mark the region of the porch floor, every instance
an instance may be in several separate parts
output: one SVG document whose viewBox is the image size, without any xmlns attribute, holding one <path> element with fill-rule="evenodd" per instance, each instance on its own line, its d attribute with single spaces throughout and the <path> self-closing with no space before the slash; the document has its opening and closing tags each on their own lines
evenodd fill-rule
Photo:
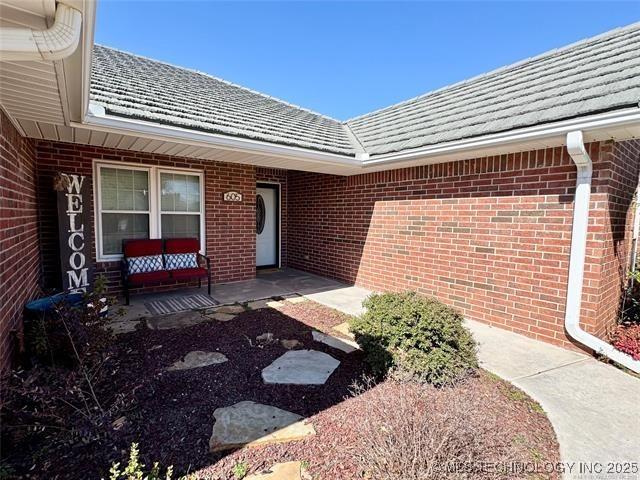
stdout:
<svg viewBox="0 0 640 480">
<path fill-rule="evenodd" d="M 212 285 L 212 297 L 222 305 L 246 302 L 273 297 L 296 294 L 304 296 L 315 301 L 341 310 L 354 316 L 361 312 L 361 301 L 369 292 L 362 288 L 353 286 L 331 279 L 291 268 L 285 269 L 258 271 L 255 279 L 243 281 Z M 123 304 L 116 306 L 122 310 L 122 314 L 115 323 L 129 322 L 152 316 L 151 312 L 146 308 L 145 303 L 156 300 L 163 300 L 197 294 L 206 294 L 208 288 L 204 285 L 200 288 L 182 289 L 171 291 L 150 294 L 132 295 L 129 307 Z"/>
</svg>

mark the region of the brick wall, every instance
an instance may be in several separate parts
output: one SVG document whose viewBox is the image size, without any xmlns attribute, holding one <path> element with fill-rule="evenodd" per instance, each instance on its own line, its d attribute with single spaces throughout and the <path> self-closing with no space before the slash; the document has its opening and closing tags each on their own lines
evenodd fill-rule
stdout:
<svg viewBox="0 0 640 480">
<path fill-rule="evenodd" d="M 93 160 L 98 160 L 199 170 L 204 172 L 206 251 L 212 260 L 213 280 L 218 283 L 248 279 L 255 277 L 255 195 L 256 173 L 254 166 L 234 164 L 143 153 L 55 142 L 38 141 L 36 145 L 39 218 L 43 256 L 42 260 L 45 282 L 50 287 L 59 286 L 60 280 L 56 203 L 51 181 L 56 172 L 84 174 L 93 182 Z M 96 265 L 96 275 L 104 275 L 112 292 L 120 292 L 119 262 L 101 262 Z M 243 194 L 243 202 L 223 202 L 223 193 L 230 190 L 238 191 Z M 176 284 L 166 284 L 159 288 L 173 288 Z M 93 198 L 87 204 L 93 213 Z M 92 213 L 90 229 L 94 232 Z M 93 242 L 93 256 L 95 262 L 95 242 Z"/>
<path fill-rule="evenodd" d="M 280 231 L 281 235 L 280 242 L 280 264 L 282 268 L 287 267 L 287 252 L 288 212 L 287 208 L 288 204 L 287 185 L 287 170 L 273 169 L 258 167 L 256 170 L 256 176 L 257 182 L 263 182 L 276 183 L 280 184 Z"/>
<path fill-rule="evenodd" d="M 593 328 L 598 337 L 605 338 L 616 323 L 621 292 L 625 286 L 626 275 L 631 266 L 630 252 L 633 233 L 633 224 L 636 207 L 635 194 L 640 173 L 640 141 L 628 141 L 614 144 L 601 158 L 605 171 L 601 176 L 602 182 L 606 184 L 606 200 L 598 205 L 598 210 L 594 215 L 594 222 L 600 231 L 601 249 L 599 256 L 591 260 L 598 274 L 599 280 L 592 291 L 594 301 L 598 306 L 593 322 Z"/>
<path fill-rule="evenodd" d="M 4 113 L 0 110 L 0 371 L 9 366 L 14 346 L 11 331 L 21 331 L 24 303 L 36 296 L 39 285 L 39 251 L 37 225 L 35 179 L 35 161 L 34 146 L 32 141 L 21 137 Z"/>
<path fill-rule="evenodd" d="M 289 220 L 289 265 L 378 290 L 414 290 L 437 297 L 461 310 L 466 316 L 555 344 L 569 345 L 563 326 L 563 321 L 571 231 L 575 169 L 565 149 L 558 148 L 345 177 L 290 171 L 288 178 Z M 613 143 L 588 145 L 595 165 L 591 207 L 596 210 L 590 222 L 585 275 L 585 293 L 582 312 L 585 329 L 602 335 L 603 324 L 612 322 L 601 312 L 603 299 L 608 298 L 610 310 L 619 294 L 620 279 L 613 282 L 603 277 L 621 263 L 625 253 L 620 248 L 601 263 L 602 255 L 611 244 L 612 233 L 624 228 L 629 182 L 623 187 L 625 201 L 619 203 L 611 197 L 611 167 L 616 154 Z M 607 209 L 617 212 L 609 218 L 603 214 Z"/>
</svg>

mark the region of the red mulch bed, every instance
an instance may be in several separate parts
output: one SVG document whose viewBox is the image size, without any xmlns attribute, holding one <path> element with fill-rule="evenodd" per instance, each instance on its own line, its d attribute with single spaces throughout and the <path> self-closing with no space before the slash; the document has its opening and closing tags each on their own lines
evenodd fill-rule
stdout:
<svg viewBox="0 0 640 480">
<path fill-rule="evenodd" d="M 308 462 L 308 470 L 315 479 L 350 479 L 363 477 L 353 452 L 358 440 L 355 425 L 368 420 L 362 417 L 362 402 L 390 388 L 388 381 L 356 397 L 351 396 L 351 385 L 367 373 L 360 351 L 347 354 L 312 340 L 311 331 L 317 329 L 330 332 L 332 326 L 347 320 L 347 316 L 320 305 L 308 301 L 300 304 L 287 304 L 279 310 L 267 309 L 245 312 L 228 322 L 209 322 L 186 328 L 160 331 L 144 329 L 116 337 L 119 368 L 108 388 L 119 391 L 136 388 L 136 405 L 126 416 L 126 422 L 118 432 L 113 444 L 68 448 L 68 454 L 47 459 L 47 472 L 39 470 L 41 462 L 37 462 L 31 478 L 106 478 L 112 461 L 125 461 L 130 443 L 138 442 L 144 463 L 160 462 L 164 466 L 173 465 L 176 473 L 196 472 L 195 478 L 233 479 L 232 468 L 238 462 L 246 462 L 252 472 L 282 461 L 299 460 Z M 208 448 L 214 409 L 249 400 L 275 406 L 310 418 L 318 435 L 299 442 L 210 454 Z M 558 447 L 553 430 L 547 419 L 525 395 L 513 395 L 507 384 L 483 373 L 458 388 L 498 391 L 502 401 L 485 407 L 501 410 L 514 435 L 526 439 L 526 444 L 533 447 L 542 461 L 559 462 Z M 277 339 L 297 339 L 307 348 L 326 352 L 342 362 L 323 386 L 264 385 L 260 371 L 286 351 L 279 343 L 257 348 L 255 338 L 270 331 Z M 167 372 L 166 368 L 192 350 L 219 351 L 228 357 L 229 362 L 204 368 Z M 19 459 L 19 455 L 11 457 L 13 466 L 19 474 L 21 466 L 32 467 L 31 457 Z"/>
<path fill-rule="evenodd" d="M 640 360 L 640 324 L 636 323 L 626 323 L 617 326 L 611 334 L 611 342 L 615 348 L 631 356 L 635 360 Z"/>
</svg>

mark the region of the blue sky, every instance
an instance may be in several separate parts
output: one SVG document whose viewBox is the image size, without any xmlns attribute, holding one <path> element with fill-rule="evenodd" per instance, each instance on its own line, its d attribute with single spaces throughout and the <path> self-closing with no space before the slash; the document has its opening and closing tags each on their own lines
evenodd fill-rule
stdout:
<svg viewBox="0 0 640 480">
<path fill-rule="evenodd" d="M 282 2 L 144 1 L 100 0 L 96 24 L 96 42 L 171 63 L 199 70 L 342 120 L 371 111 L 611 29 L 640 21 L 640 2 L 441 2 Z"/>
</svg>

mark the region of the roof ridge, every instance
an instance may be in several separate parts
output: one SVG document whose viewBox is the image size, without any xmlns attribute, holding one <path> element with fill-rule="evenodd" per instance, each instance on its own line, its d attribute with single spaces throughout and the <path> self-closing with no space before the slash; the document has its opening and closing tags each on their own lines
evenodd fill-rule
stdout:
<svg viewBox="0 0 640 480">
<path fill-rule="evenodd" d="M 342 122 L 344 124 L 370 116 L 435 94 L 443 91 L 462 86 L 499 73 L 520 67 L 526 64 L 563 52 L 568 51 L 577 47 L 609 38 L 626 31 L 631 31 L 635 29 L 640 29 L 640 21 L 631 24 L 613 29 L 594 36 L 581 39 L 568 45 L 552 49 L 525 59 L 506 65 L 497 68 L 454 83 L 449 84 L 427 92 L 376 110 L 352 117 Z"/>
<path fill-rule="evenodd" d="M 170 67 L 204 76 L 251 93 L 259 95 L 264 98 L 270 99 L 293 108 L 333 121 L 339 124 L 343 124 L 344 122 L 335 118 L 284 100 L 280 98 L 257 91 L 199 70 L 174 64 L 166 61 L 156 59 L 128 51 L 106 45 L 95 43 L 93 47 L 98 47 L 114 51 L 149 61 L 165 65 Z"/>
</svg>

